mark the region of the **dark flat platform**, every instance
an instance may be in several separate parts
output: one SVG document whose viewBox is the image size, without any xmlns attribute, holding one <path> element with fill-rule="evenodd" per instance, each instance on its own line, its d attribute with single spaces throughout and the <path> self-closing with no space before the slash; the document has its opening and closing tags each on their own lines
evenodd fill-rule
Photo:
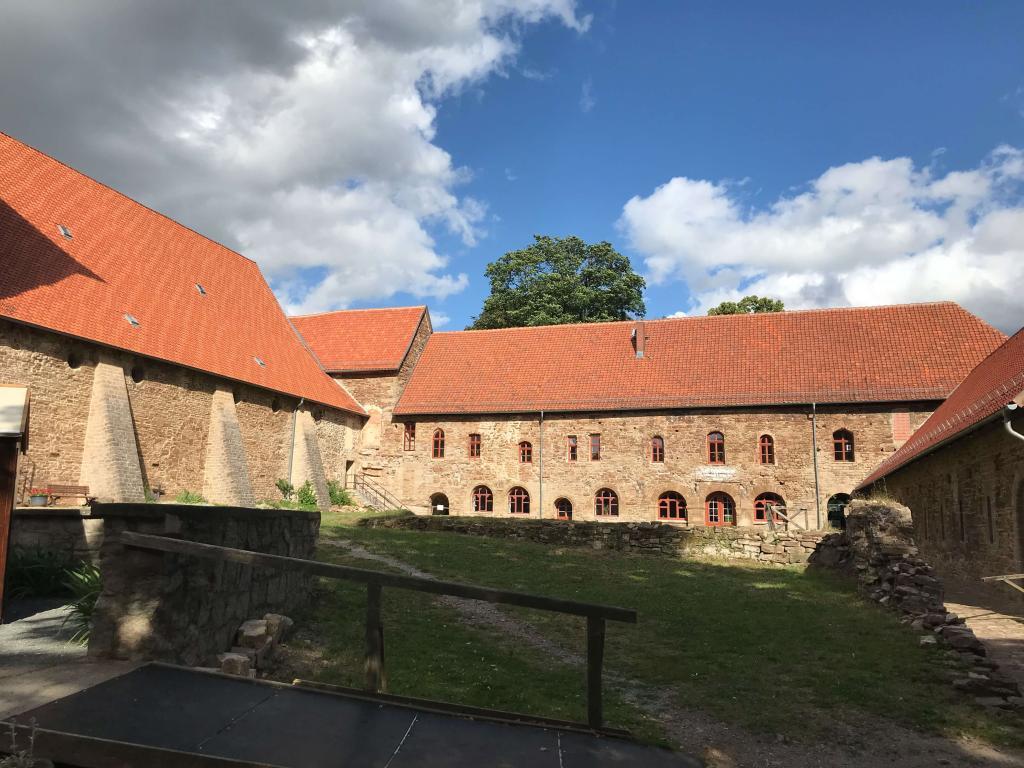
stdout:
<svg viewBox="0 0 1024 768">
<path fill-rule="evenodd" d="M 266 682 L 228 677 L 159 664 L 151 664 L 19 715 L 15 720 L 22 725 L 35 718 L 38 728 L 79 736 L 171 750 L 188 755 L 201 755 L 290 768 L 418 768 L 422 766 L 528 768 L 575 768 L 634 765 L 655 768 L 695 768 L 701 763 L 676 753 L 624 740 L 545 726 L 476 719 L 352 696 Z"/>
</svg>

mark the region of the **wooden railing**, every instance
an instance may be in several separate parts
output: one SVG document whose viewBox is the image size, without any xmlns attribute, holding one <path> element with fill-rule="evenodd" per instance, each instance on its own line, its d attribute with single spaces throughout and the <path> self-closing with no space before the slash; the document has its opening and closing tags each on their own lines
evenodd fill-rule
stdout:
<svg viewBox="0 0 1024 768">
<path fill-rule="evenodd" d="M 1020 580 L 1024 580 L 1024 573 L 1020 573 L 1016 574 L 1009 574 L 997 576 L 983 577 L 980 579 L 985 582 L 1003 582 L 1008 586 L 1020 592 L 1024 593 L 1024 587 L 1023 587 L 1013 582 Z"/>
<path fill-rule="evenodd" d="M 397 588 L 499 604 L 505 604 L 586 617 L 587 659 L 586 683 L 587 695 L 587 725 L 595 730 L 603 727 L 602 679 L 606 621 L 637 623 L 636 610 L 567 600 L 517 592 L 375 571 L 181 540 L 163 536 L 126 532 L 121 534 L 120 541 L 125 546 L 211 559 L 363 583 L 367 586 L 365 680 L 365 690 L 380 694 L 386 690 L 384 636 L 381 612 L 383 587 Z"/>
<path fill-rule="evenodd" d="M 353 490 L 361 494 L 366 502 L 378 510 L 397 509 L 405 508 L 400 500 L 389 492 L 381 485 L 362 472 L 353 477 Z"/>
</svg>

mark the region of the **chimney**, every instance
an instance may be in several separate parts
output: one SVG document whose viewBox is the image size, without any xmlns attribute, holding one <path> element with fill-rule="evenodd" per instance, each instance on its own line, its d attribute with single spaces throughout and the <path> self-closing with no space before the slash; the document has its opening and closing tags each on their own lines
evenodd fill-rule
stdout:
<svg viewBox="0 0 1024 768">
<path fill-rule="evenodd" d="M 646 342 L 645 325 L 642 320 L 634 321 L 631 338 L 637 360 L 645 358 L 645 348 Z"/>
</svg>

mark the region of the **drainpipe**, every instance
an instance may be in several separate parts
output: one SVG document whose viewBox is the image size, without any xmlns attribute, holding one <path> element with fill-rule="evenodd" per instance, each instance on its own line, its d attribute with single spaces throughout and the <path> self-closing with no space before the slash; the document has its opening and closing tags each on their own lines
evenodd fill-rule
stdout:
<svg viewBox="0 0 1024 768">
<path fill-rule="evenodd" d="M 819 471 L 817 454 L 816 431 L 816 403 L 812 403 L 812 453 L 814 473 L 816 513 L 816 521 L 817 529 L 821 531 L 821 515 L 820 498 Z"/>
<path fill-rule="evenodd" d="M 1018 439 L 1024 441 L 1024 435 L 1014 429 L 1011 423 L 1010 418 L 1011 414 L 1020 408 L 1016 403 L 1011 403 L 1003 408 L 1003 415 L 1004 425 L 1007 432 Z"/>
<path fill-rule="evenodd" d="M 543 435 L 544 413 L 541 409 L 539 423 L 539 448 L 538 452 L 539 464 L 539 518 L 543 519 Z"/>
<path fill-rule="evenodd" d="M 297 424 L 297 416 L 299 411 L 304 403 L 304 398 L 301 398 L 293 413 L 291 439 L 289 451 L 288 468 L 288 474 L 287 479 L 290 484 L 292 481 L 292 476 L 294 452 Z"/>
</svg>

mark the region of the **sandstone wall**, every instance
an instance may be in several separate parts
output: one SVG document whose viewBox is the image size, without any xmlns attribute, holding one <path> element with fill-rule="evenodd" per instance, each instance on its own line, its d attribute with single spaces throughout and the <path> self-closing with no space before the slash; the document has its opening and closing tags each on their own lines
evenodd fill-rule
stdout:
<svg viewBox="0 0 1024 768">
<path fill-rule="evenodd" d="M 98 564 L 103 538 L 103 521 L 88 510 L 76 508 L 50 508 L 15 509 L 11 531 L 10 547 L 17 548 L 40 549 L 61 554 L 68 561 L 85 561 Z"/>
<path fill-rule="evenodd" d="M 99 558 L 104 588 L 96 607 L 89 647 L 90 656 L 170 661 L 188 665 L 214 665 L 216 655 L 231 648 L 238 626 L 247 619 L 269 612 L 290 613 L 305 602 L 311 582 L 308 576 L 206 559 L 123 547 L 117 539 L 124 530 L 171 536 L 187 540 L 305 559 L 312 559 L 319 530 L 320 513 L 288 510 L 170 505 L 99 504 L 94 512 L 104 523 L 104 539 Z"/>
</svg>

